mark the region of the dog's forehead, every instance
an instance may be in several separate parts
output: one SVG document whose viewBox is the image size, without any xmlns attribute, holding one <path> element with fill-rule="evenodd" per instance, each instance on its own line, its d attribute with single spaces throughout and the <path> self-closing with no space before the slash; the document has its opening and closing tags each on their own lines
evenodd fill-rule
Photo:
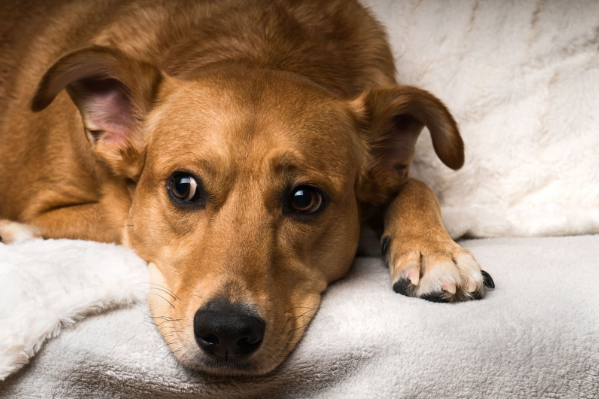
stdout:
<svg viewBox="0 0 599 399">
<path fill-rule="evenodd" d="M 196 80 L 184 81 L 170 80 L 171 87 L 149 119 L 148 124 L 150 135 L 148 154 L 149 159 L 165 168 L 175 160 L 190 157 L 220 166 L 224 163 L 245 164 L 255 167 L 261 161 L 279 166 L 304 167 L 327 172 L 332 175 L 347 175 L 348 169 L 354 168 L 359 144 L 354 120 L 346 104 L 315 85 L 302 79 L 276 73 L 251 72 L 231 75 L 223 74 L 210 75 Z"/>
</svg>

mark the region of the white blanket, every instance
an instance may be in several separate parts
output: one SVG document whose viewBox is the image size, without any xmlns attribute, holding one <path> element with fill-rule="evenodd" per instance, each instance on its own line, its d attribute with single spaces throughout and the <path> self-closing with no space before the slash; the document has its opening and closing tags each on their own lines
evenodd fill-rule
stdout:
<svg viewBox="0 0 599 399">
<path fill-rule="evenodd" d="M 8 246 L 0 243 L 0 381 L 26 364 L 48 338 L 58 335 L 62 328 L 74 324 L 76 320 L 92 313 L 145 300 L 149 279 L 146 264 L 132 252 L 119 246 L 81 241 L 59 240 L 37 240 Z"/>
<path fill-rule="evenodd" d="M 146 304 L 110 312 L 84 320 L 47 343 L 30 365 L 0 384 L 0 397 L 19 398 L 49 397 L 72 398 L 112 398 L 121 397 L 145 399 L 149 397 L 198 398 L 284 397 L 299 398 L 499 398 L 599 398 L 599 266 L 599 235 L 557 238 L 490 239 L 465 241 L 463 245 L 471 250 L 493 277 L 497 286 L 484 300 L 458 304 L 432 303 L 395 294 L 391 289 L 388 272 L 380 258 L 359 258 L 347 277 L 329 288 L 323 299 L 322 307 L 297 348 L 278 370 L 266 377 L 225 380 L 186 371 L 176 362 L 151 322 Z M 98 260 L 111 258 L 114 269 L 129 273 L 131 267 L 111 256 L 119 248 L 90 243 L 87 250 L 98 258 L 93 262 L 80 263 L 81 269 L 92 267 Z M 120 284 L 120 297 L 134 296 L 137 291 L 132 284 Z M 102 283 L 87 280 L 100 292 Z M 68 254 L 69 243 L 63 242 L 62 253 Z"/>
<path fill-rule="evenodd" d="M 599 1 L 593 0 L 400 0 L 365 0 L 388 29 L 397 64 L 399 82 L 428 89 L 445 102 L 460 126 L 466 146 L 466 163 L 462 170 L 454 173 L 437 159 L 426 131 L 421 135 L 412 172 L 432 186 L 442 201 L 445 224 L 454 236 L 470 235 L 475 237 L 559 235 L 599 233 Z"/>
</svg>

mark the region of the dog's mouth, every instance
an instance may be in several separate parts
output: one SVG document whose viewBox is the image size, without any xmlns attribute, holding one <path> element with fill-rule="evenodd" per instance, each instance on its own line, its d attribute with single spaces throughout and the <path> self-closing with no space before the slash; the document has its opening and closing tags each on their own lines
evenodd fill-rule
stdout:
<svg viewBox="0 0 599 399">
<path fill-rule="evenodd" d="M 257 362 L 252 359 L 241 360 L 237 359 L 217 358 L 212 358 L 204 356 L 187 365 L 186 366 L 195 370 L 198 370 L 204 373 L 212 375 L 219 375 L 224 376 L 231 375 L 250 376 L 261 375 L 265 373 L 263 368 Z"/>
<path fill-rule="evenodd" d="M 158 330 L 162 334 L 172 353 L 184 367 L 210 375 L 221 376 L 255 376 L 268 374 L 279 367 L 285 360 L 301 339 L 312 317 L 306 318 L 305 312 L 285 318 L 290 322 L 272 323 L 262 334 L 260 323 L 248 327 L 232 317 L 221 319 L 228 330 L 213 326 L 220 320 L 209 314 L 211 324 L 206 325 L 201 323 L 201 317 L 196 317 L 192 326 L 188 321 L 185 327 L 177 322 L 161 324 L 162 322 L 157 323 Z M 186 318 L 180 321 L 185 323 Z M 257 333 L 252 327 L 258 329 Z"/>
<path fill-rule="evenodd" d="M 260 349 L 250 355 L 241 357 L 224 349 L 222 354 L 214 355 L 204 350 L 195 342 L 188 340 L 183 344 L 169 345 L 173 354 L 184 367 L 210 375 L 221 376 L 255 376 L 267 374 L 278 367 L 285 359 L 289 351 L 280 349 L 290 347 L 291 342 L 287 342 L 280 345 L 270 345 L 267 341 L 262 345 Z"/>
<path fill-rule="evenodd" d="M 318 309 L 320 301 L 320 293 L 306 294 L 303 290 L 300 294 L 283 296 L 278 292 L 266 297 L 251 296 L 250 292 L 245 290 L 245 296 L 226 295 L 225 290 L 216 290 L 210 295 L 200 296 L 203 287 L 194 286 L 190 292 L 171 291 L 154 263 L 150 262 L 149 269 L 153 279 L 151 293 L 148 297 L 154 323 L 173 354 L 179 361 L 186 368 L 214 375 L 241 375 L 254 376 L 267 374 L 279 366 L 297 345 Z M 173 297 L 166 297 L 169 292 Z"/>
<path fill-rule="evenodd" d="M 220 359 L 205 357 L 201 358 L 185 366 L 209 375 L 222 376 L 247 376 L 249 377 L 263 375 L 276 368 L 279 363 L 275 364 L 271 361 L 266 364 L 255 359 L 251 359 L 241 360 L 237 359 L 233 360 L 224 358 Z"/>
</svg>

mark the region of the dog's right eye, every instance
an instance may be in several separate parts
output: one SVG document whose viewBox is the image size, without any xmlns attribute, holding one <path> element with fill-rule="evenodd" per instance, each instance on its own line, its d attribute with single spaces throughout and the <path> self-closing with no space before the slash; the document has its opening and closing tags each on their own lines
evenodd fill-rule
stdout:
<svg viewBox="0 0 599 399">
<path fill-rule="evenodd" d="M 199 186 L 197 180 L 192 175 L 185 173 L 176 173 L 171 176 L 169 187 L 170 194 L 178 201 L 189 202 L 197 202 L 201 199 Z"/>
<path fill-rule="evenodd" d="M 289 204 L 289 208 L 296 213 L 301 214 L 315 214 L 324 207 L 324 198 L 322 192 L 317 188 L 306 185 L 298 186 L 292 191 Z"/>
</svg>

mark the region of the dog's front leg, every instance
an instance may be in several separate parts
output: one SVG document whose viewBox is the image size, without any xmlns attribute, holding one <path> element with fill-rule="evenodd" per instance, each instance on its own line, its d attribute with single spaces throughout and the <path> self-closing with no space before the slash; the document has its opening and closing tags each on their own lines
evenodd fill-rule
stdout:
<svg viewBox="0 0 599 399">
<path fill-rule="evenodd" d="M 470 251 L 462 248 L 452 240 L 443 226 L 439 202 L 430 188 L 422 182 L 414 179 L 408 179 L 396 197 L 390 203 L 384 215 L 384 233 L 381 239 L 383 253 L 387 260 L 390 269 L 394 291 L 407 296 L 417 297 L 436 302 L 451 302 L 483 298 L 486 287 L 493 288 L 494 284 L 489 274 L 483 271 Z"/>
<path fill-rule="evenodd" d="M 0 219 L 0 242 L 7 244 L 24 241 L 36 238 L 51 238 L 55 239 L 64 238 L 120 243 L 124 226 L 123 218 L 119 213 L 108 214 L 100 203 L 73 205 L 61 207 L 42 213 L 36 217 L 26 220 L 28 224 L 19 223 L 12 220 Z"/>
<path fill-rule="evenodd" d="M 116 214 L 107 214 L 106 209 L 101 203 L 90 203 L 86 204 L 72 205 L 53 209 L 43 213 L 32 220 L 31 224 L 39 228 L 44 238 L 62 238 L 88 240 L 102 242 L 109 242 L 120 243 L 124 224 L 123 219 L 127 217 L 125 212 L 123 217 L 116 209 L 111 210 Z"/>
</svg>

